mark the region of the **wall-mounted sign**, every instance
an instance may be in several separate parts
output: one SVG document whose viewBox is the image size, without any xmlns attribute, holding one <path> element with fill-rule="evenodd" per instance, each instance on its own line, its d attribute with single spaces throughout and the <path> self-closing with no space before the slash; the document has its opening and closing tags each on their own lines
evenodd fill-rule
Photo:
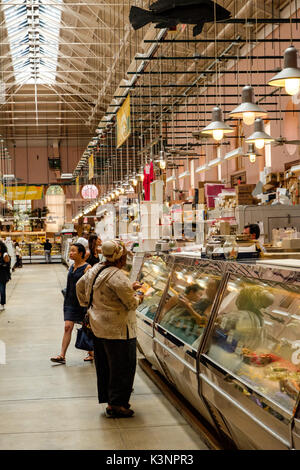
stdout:
<svg viewBox="0 0 300 470">
<path fill-rule="evenodd" d="M 83 199 L 96 199 L 98 196 L 98 188 L 94 185 L 87 185 L 83 186 L 81 193 Z"/>
<path fill-rule="evenodd" d="M 79 176 L 77 176 L 76 179 L 76 194 L 78 194 L 80 189 L 79 182 Z"/>
<path fill-rule="evenodd" d="M 13 186 L 9 187 L 5 187 L 5 196 L 6 200 L 38 200 L 43 198 L 43 186 Z"/>
<path fill-rule="evenodd" d="M 89 166 L 89 179 L 92 179 L 94 176 L 94 156 L 95 155 L 91 154 L 88 160 Z"/>
<path fill-rule="evenodd" d="M 117 148 L 118 148 L 126 141 L 129 136 L 131 132 L 130 111 L 130 95 L 128 95 L 128 96 L 121 107 L 117 113 Z"/>
</svg>

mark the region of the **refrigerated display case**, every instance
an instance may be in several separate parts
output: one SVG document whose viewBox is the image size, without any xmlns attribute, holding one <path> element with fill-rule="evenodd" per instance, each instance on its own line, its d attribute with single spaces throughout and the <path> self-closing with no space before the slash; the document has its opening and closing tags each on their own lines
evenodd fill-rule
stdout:
<svg viewBox="0 0 300 470">
<path fill-rule="evenodd" d="M 35 243 L 29 243 L 25 244 L 23 243 L 19 246 L 21 247 L 22 259 L 23 264 L 41 263 L 45 263 L 45 257 L 43 244 L 37 242 Z M 51 262 L 56 263 L 61 263 L 61 243 L 52 243 L 51 258 Z"/>
<path fill-rule="evenodd" d="M 223 263 L 209 263 L 190 257 L 175 257 L 174 265 L 171 273 L 169 285 L 154 328 L 154 351 L 157 356 L 168 379 L 177 389 L 211 425 L 215 425 L 205 405 L 199 396 L 198 389 L 197 352 L 200 347 L 213 307 L 216 298 L 220 289 L 223 272 Z"/>
<path fill-rule="evenodd" d="M 151 363 L 154 368 L 165 374 L 153 350 L 153 323 L 159 307 L 164 292 L 167 285 L 170 269 L 170 265 L 167 261 L 168 257 L 164 255 L 159 256 L 157 255 L 146 254 L 144 257 L 142 266 L 136 279 L 143 285 L 139 290 L 144 293 L 144 301 L 138 306 L 137 311 L 138 342 L 139 346 L 147 360 Z"/>
<path fill-rule="evenodd" d="M 145 356 L 165 377 L 219 433 L 220 437 L 226 437 L 240 449 L 300 449 L 300 267 L 291 270 L 283 267 L 270 267 L 220 261 L 204 260 L 196 257 L 181 255 L 166 255 L 162 257 L 146 255 L 138 280 L 144 280 L 144 288 L 147 295 L 138 312 L 138 341 Z"/>
<path fill-rule="evenodd" d="M 273 269 L 228 263 L 226 267 L 227 279 L 222 291 L 222 298 L 214 317 L 213 324 L 200 358 L 200 391 L 207 401 L 212 413 L 219 417 L 219 423 L 223 430 L 235 443 L 239 449 L 289 449 L 293 447 L 292 438 L 293 421 L 299 398 L 300 384 L 300 272 L 281 269 Z M 295 427 L 295 441 L 299 431 Z"/>
</svg>

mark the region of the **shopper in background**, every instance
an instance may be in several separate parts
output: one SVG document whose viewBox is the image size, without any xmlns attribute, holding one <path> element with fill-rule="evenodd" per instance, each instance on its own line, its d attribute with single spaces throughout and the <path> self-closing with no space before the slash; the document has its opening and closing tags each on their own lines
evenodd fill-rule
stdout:
<svg viewBox="0 0 300 470">
<path fill-rule="evenodd" d="M 136 367 L 136 308 L 143 298 L 134 293 L 141 285 L 137 282 L 132 284 L 122 270 L 126 263 L 127 253 L 125 245 L 118 240 L 103 242 L 102 253 L 105 258 L 104 264 L 98 263 L 77 282 L 76 291 L 81 306 L 88 306 L 92 295 L 92 303 L 88 313 L 91 327 L 94 335 L 94 351 L 98 390 L 99 403 L 108 403 L 106 410 L 106 417 L 131 417 L 134 413 L 130 408 L 129 400 L 132 390 Z"/>
<path fill-rule="evenodd" d="M 263 238 L 262 236 L 260 241 L 260 228 L 258 224 L 250 224 L 244 227 L 244 234 L 247 234 L 251 240 L 255 240 L 256 250 L 261 253 L 264 253 L 266 250 L 263 245 Z"/>
<path fill-rule="evenodd" d="M 253 240 L 258 240 L 260 236 L 260 228 L 258 224 L 249 224 L 244 227 L 244 234 L 249 235 L 249 238 Z"/>
<path fill-rule="evenodd" d="M 10 255 L 9 257 L 7 250 L 7 246 L 2 242 L 4 241 L 0 241 L 0 289 L 1 301 L 0 310 L 4 310 L 6 302 L 6 286 L 7 282 L 11 279 L 10 270 Z"/>
<path fill-rule="evenodd" d="M 49 241 L 49 239 L 46 239 L 46 242 L 43 244 L 44 248 L 45 259 L 46 263 L 51 263 L 51 255 L 52 245 Z"/>
<path fill-rule="evenodd" d="M 101 251 L 101 248 L 102 242 L 99 236 L 95 233 L 94 233 L 89 236 L 88 242 L 89 250 L 89 256 L 86 260 L 86 262 L 93 266 L 98 263 L 99 263 L 100 260 L 99 255 Z"/>
<path fill-rule="evenodd" d="M 81 244 L 75 243 L 70 246 L 70 257 L 74 262 L 70 268 L 68 273 L 66 293 L 64 303 L 64 321 L 65 323 L 64 332 L 60 354 L 50 359 L 53 362 L 65 364 L 65 358 L 66 352 L 70 343 L 74 324 L 82 322 L 86 313 L 86 309 L 79 304 L 76 294 L 76 282 L 92 267 L 84 260 L 86 252 L 85 247 Z"/>
<path fill-rule="evenodd" d="M 15 245 L 16 261 L 14 268 L 16 267 L 21 268 L 22 268 L 22 256 L 21 249 L 18 242 L 16 242 Z"/>
</svg>

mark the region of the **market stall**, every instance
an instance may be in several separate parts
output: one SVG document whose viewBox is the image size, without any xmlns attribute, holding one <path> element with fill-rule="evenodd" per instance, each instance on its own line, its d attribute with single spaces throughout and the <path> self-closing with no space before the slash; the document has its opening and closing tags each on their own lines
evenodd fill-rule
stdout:
<svg viewBox="0 0 300 470">
<path fill-rule="evenodd" d="M 229 439 L 240 449 L 286 449 L 299 448 L 300 354 L 300 264 L 291 270 L 282 266 L 265 266 L 206 260 L 194 256 L 172 255 L 161 257 L 146 255 L 138 279 L 144 282 L 145 299 L 138 309 L 138 343 L 146 358 L 189 402 L 220 435 Z"/>
</svg>

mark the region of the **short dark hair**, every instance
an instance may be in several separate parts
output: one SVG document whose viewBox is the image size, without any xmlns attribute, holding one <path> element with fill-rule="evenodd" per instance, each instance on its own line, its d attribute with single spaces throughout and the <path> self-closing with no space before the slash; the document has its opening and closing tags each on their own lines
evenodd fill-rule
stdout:
<svg viewBox="0 0 300 470">
<path fill-rule="evenodd" d="M 70 246 L 74 246 L 77 247 L 78 251 L 78 253 L 81 253 L 83 259 L 85 257 L 86 251 L 85 247 L 80 243 L 74 243 Z"/>
<path fill-rule="evenodd" d="M 185 290 L 185 294 L 187 295 L 192 292 L 198 292 L 200 290 L 204 290 L 197 284 L 194 284 L 187 286 Z"/>
<path fill-rule="evenodd" d="M 258 239 L 260 236 L 260 228 L 258 224 L 250 224 L 246 226 L 245 225 L 245 229 L 249 228 L 250 234 L 255 234 L 255 238 Z"/>
</svg>

